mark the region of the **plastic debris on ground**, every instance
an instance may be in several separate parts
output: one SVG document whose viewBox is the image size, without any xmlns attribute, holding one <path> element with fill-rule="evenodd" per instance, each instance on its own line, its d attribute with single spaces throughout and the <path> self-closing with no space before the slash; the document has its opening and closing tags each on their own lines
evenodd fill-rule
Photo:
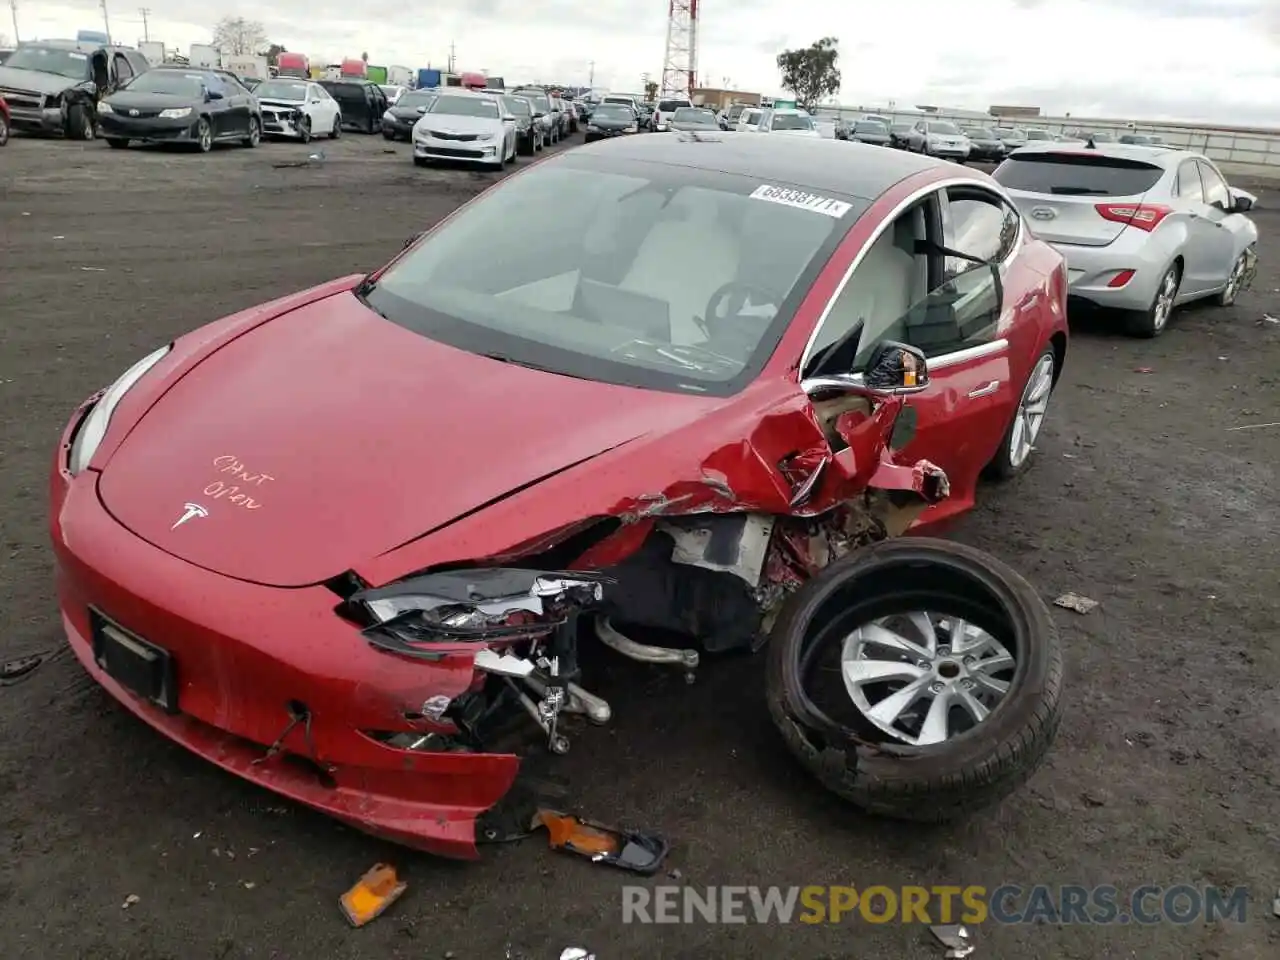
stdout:
<svg viewBox="0 0 1280 960">
<path fill-rule="evenodd" d="M 560 960 L 596 960 L 595 954 L 590 952 L 584 948 L 578 947 L 567 947 L 562 952 L 560 956 Z"/>
<path fill-rule="evenodd" d="M 963 925 L 954 924 L 950 925 L 935 925 L 930 927 L 932 934 L 946 949 L 945 957 L 949 960 L 959 960 L 970 956 L 976 948 L 968 928 Z"/>
<path fill-rule="evenodd" d="M 644 875 L 652 875 L 658 871 L 669 850 L 668 842 L 656 833 L 618 829 L 553 810 L 542 809 L 536 813 L 531 828 L 546 827 L 551 848 L 585 857 L 593 861 Z"/>
<path fill-rule="evenodd" d="M 366 872 L 340 899 L 339 904 L 344 916 L 353 927 L 362 927 L 378 917 L 403 894 L 407 887 L 406 883 L 400 881 L 393 866 L 379 863 Z"/>
<path fill-rule="evenodd" d="M 1053 601 L 1054 605 L 1081 614 L 1087 614 L 1098 606 L 1100 602 L 1069 591 L 1061 595 Z"/>
</svg>

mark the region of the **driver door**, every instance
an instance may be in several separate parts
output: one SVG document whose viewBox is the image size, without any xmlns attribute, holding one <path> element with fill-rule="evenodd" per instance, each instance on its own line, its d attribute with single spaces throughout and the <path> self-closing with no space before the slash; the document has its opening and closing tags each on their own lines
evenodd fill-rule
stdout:
<svg viewBox="0 0 1280 960">
<path fill-rule="evenodd" d="M 962 269 L 940 253 L 920 248 L 921 241 L 943 246 L 944 188 L 920 198 L 873 236 L 828 306 L 805 362 L 804 377 L 813 376 L 821 362 L 822 372 L 860 375 L 877 344 L 888 339 L 919 347 L 928 358 L 930 382 L 924 391 L 910 395 L 899 419 L 899 444 L 894 460 L 905 465 L 925 458 L 945 470 L 951 483 L 952 497 L 931 509 L 927 516 L 933 521 L 969 508 L 973 500 L 977 477 L 994 452 L 1011 412 L 1008 343 L 998 335 L 1006 308 L 998 270 L 969 263 Z M 847 342 L 825 358 L 822 352 L 843 339 Z M 857 336 L 845 336 L 861 326 Z"/>
</svg>

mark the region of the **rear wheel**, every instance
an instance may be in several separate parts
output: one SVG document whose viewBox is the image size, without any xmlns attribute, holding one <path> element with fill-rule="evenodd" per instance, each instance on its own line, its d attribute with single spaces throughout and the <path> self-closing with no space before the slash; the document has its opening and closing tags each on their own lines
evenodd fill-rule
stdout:
<svg viewBox="0 0 1280 960">
<path fill-rule="evenodd" d="M 820 782 L 839 796 L 868 811 L 898 819 L 943 823 L 994 803 L 1016 789 L 1040 766 L 1054 740 L 1060 720 L 1063 662 L 1054 620 L 1034 588 L 1013 569 L 983 552 L 949 541 L 913 537 L 877 543 L 832 564 L 787 601 L 770 637 L 767 691 L 771 715 L 791 751 Z M 823 678 L 831 678 L 832 706 L 819 705 Z"/>
<path fill-rule="evenodd" d="M 10 135 L 10 127 L 7 118 L 2 114 L 0 114 L 0 147 L 7 145 Z"/>
<path fill-rule="evenodd" d="M 243 146 L 247 148 L 253 148 L 257 147 L 261 139 L 261 122 L 259 118 L 255 116 L 250 118 L 248 135 L 242 141 Z"/>
<path fill-rule="evenodd" d="M 1034 365 L 1023 390 L 1009 426 L 1002 440 L 1000 449 L 990 464 L 990 472 L 998 479 L 1010 479 L 1023 471 L 1028 465 L 1045 416 L 1054 384 L 1055 354 L 1052 347 L 1046 347 Z"/>
<path fill-rule="evenodd" d="M 1167 326 L 1176 301 L 1181 279 L 1181 263 L 1175 260 L 1164 274 L 1158 286 L 1151 305 L 1146 311 L 1137 313 L 1132 316 L 1129 323 L 1129 330 L 1132 335 L 1142 338 L 1153 338 L 1162 334 Z"/>
</svg>

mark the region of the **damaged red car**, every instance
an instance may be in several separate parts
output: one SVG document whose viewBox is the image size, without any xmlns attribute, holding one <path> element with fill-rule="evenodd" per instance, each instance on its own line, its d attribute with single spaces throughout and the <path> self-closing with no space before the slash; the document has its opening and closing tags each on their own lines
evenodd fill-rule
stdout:
<svg viewBox="0 0 1280 960">
<path fill-rule="evenodd" d="M 351 276 L 226 317 L 153 352 L 74 412 L 55 454 L 51 522 L 63 622 L 73 651 L 99 684 L 151 726 L 222 768 L 363 829 L 444 856 L 470 858 L 529 814 L 521 757 L 562 754 L 613 713 L 582 667 L 584 651 L 668 666 L 692 679 L 717 656 L 759 653 L 768 665 L 768 708 L 791 750 L 826 786 L 868 811 L 915 820 L 944 820 L 1007 795 L 1039 765 L 1057 730 L 1062 663 L 1052 618 L 1034 588 L 995 557 L 927 534 L 972 506 L 980 473 L 1009 478 L 1026 467 L 1067 351 L 1062 258 L 1030 234 L 1000 187 L 983 174 L 926 157 L 820 140 L 701 134 L 608 141 L 552 157 L 488 189 L 372 274 Z"/>
</svg>

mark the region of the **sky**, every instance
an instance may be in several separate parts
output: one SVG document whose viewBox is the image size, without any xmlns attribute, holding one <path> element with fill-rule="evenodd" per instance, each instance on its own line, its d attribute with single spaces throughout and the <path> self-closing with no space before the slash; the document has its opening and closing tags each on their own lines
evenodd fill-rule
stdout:
<svg viewBox="0 0 1280 960">
<path fill-rule="evenodd" d="M 854 107 L 931 105 L 982 110 L 994 104 L 1036 106 L 1051 116 L 1175 119 L 1280 126 L 1280 0 L 901 0 L 895 3 L 796 3 L 779 0 L 705 0 L 700 9 L 698 75 L 705 85 L 780 95 L 776 55 L 831 34 L 839 40 L 842 104 Z M 274 0 L 270 3 L 196 0 L 106 0 L 112 35 L 119 42 L 135 43 L 144 37 L 139 2 L 149 8 L 149 37 L 185 51 L 192 42 L 208 42 L 218 18 L 239 15 L 262 23 L 268 39 L 327 63 L 368 51 L 371 64 L 444 67 L 454 43 L 458 70 L 483 70 L 511 82 L 540 81 L 587 85 L 623 92 L 640 90 L 643 75 L 661 78 L 668 0 L 473 0 L 411 8 L 322 0 Z M 19 38 L 73 37 L 77 29 L 102 29 L 103 11 L 97 0 L 16 0 Z M 0 16 L 0 33 L 12 40 L 14 28 Z"/>
</svg>

